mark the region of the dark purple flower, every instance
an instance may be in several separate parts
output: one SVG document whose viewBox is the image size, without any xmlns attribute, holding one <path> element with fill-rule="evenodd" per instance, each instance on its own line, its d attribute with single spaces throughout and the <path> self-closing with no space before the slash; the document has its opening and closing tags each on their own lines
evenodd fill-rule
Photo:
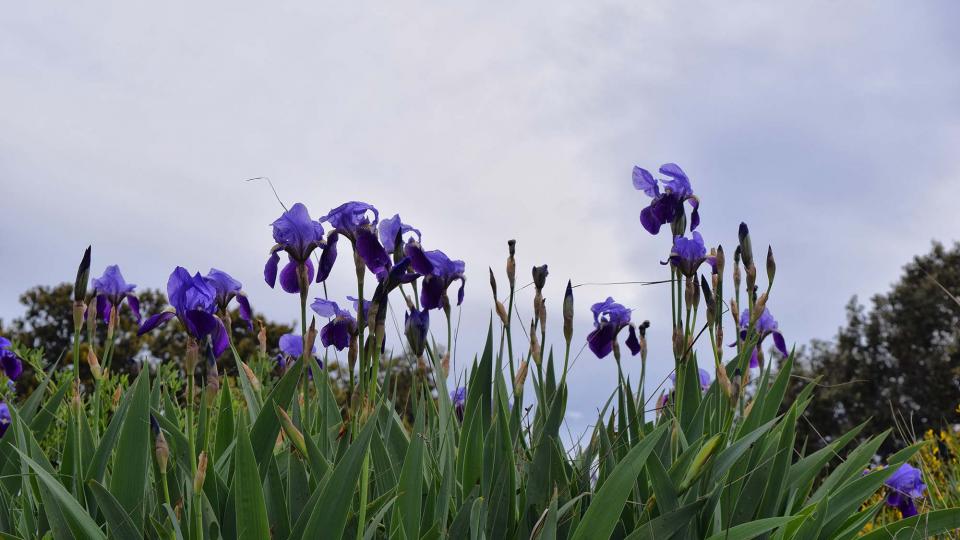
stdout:
<svg viewBox="0 0 960 540">
<path fill-rule="evenodd" d="M 657 181 L 648 170 L 638 167 L 633 168 L 633 183 L 635 188 L 642 191 L 652 199 L 649 205 L 641 213 L 640 218 L 644 228 L 654 235 L 658 233 L 662 225 L 671 223 L 684 213 L 683 203 L 689 201 L 692 208 L 690 227 L 691 231 L 695 230 L 699 224 L 699 201 L 694 194 L 688 178 L 681 168 L 675 164 L 669 163 L 660 167 L 659 172 L 671 178 L 668 180 L 660 180 L 665 190 L 661 191 Z"/>
<path fill-rule="evenodd" d="M 247 322 L 249 328 L 253 329 L 252 322 L 252 313 L 250 305 L 245 293 L 242 290 L 242 284 L 231 276 L 225 272 L 212 267 L 204 279 L 216 290 L 216 303 L 220 311 L 226 313 L 230 302 L 236 298 L 239 308 L 241 318 Z"/>
<path fill-rule="evenodd" d="M 459 280 L 461 284 L 457 296 L 457 305 L 461 304 L 464 296 L 465 278 L 465 263 L 461 260 L 452 260 L 440 250 L 424 251 L 418 242 L 410 241 L 405 245 L 405 253 L 410 260 L 410 266 L 418 273 L 424 276 L 421 291 L 421 304 L 424 309 L 432 309 L 444 307 L 449 304 L 446 294 L 447 289 L 454 281 Z"/>
<path fill-rule="evenodd" d="M 387 253 L 394 253 L 396 249 L 402 242 L 402 236 L 407 233 L 412 233 L 416 235 L 418 243 L 421 238 L 421 234 L 419 230 L 409 225 L 401 222 L 400 215 L 396 214 L 391 218 L 386 218 L 381 221 L 379 225 L 379 235 L 380 241 Z M 397 243 L 399 239 L 401 243 Z"/>
<path fill-rule="evenodd" d="M 199 272 L 192 276 L 185 268 L 177 266 L 169 278 L 167 285 L 168 302 L 174 308 L 149 317 L 140 327 L 137 335 L 142 335 L 176 317 L 187 331 L 189 335 L 198 341 L 202 341 L 208 337 L 211 339 L 214 355 L 219 356 L 229 345 L 227 332 L 221 320 L 215 316 L 217 309 L 217 291 Z"/>
<path fill-rule="evenodd" d="M 904 463 L 884 482 L 889 491 L 885 502 L 890 506 L 897 507 L 905 518 L 917 515 L 915 500 L 923 497 L 926 486 L 922 479 L 921 471 L 908 463 Z"/>
<path fill-rule="evenodd" d="M 303 339 L 302 335 L 288 333 L 281 336 L 279 340 L 279 349 L 285 354 L 294 359 L 299 358 L 303 355 Z M 315 343 L 311 351 L 311 355 L 316 354 L 316 346 Z M 285 364 L 280 366 L 285 368 Z"/>
<path fill-rule="evenodd" d="M 0 364 L 7 378 L 12 381 L 18 379 L 22 373 L 23 369 L 23 361 L 12 349 L 12 343 L 4 337 L 0 337 Z"/>
<path fill-rule="evenodd" d="M 10 414 L 8 405 L 4 402 L 0 402 L 0 437 L 1 439 L 9 427 L 11 423 L 12 419 Z"/>
<path fill-rule="evenodd" d="M 357 254 L 371 272 L 376 276 L 378 281 L 382 281 L 386 276 L 392 267 L 392 260 L 383 246 L 380 242 L 372 226 L 366 225 L 357 228 L 355 232 L 355 241 L 354 246 Z"/>
<path fill-rule="evenodd" d="M 328 214 L 318 219 L 322 222 L 328 222 L 333 228 L 353 241 L 356 241 L 356 232 L 361 228 L 370 228 L 375 229 L 379 220 L 379 212 L 375 207 L 367 203 L 355 201 L 350 201 L 330 210 Z M 369 217 L 372 212 L 372 221 Z"/>
<path fill-rule="evenodd" d="M 119 308 L 125 299 L 139 324 L 141 320 L 138 297 L 131 292 L 136 288 L 136 285 L 126 283 L 117 265 L 110 265 L 105 270 L 102 276 L 93 280 L 94 293 L 97 299 L 97 311 L 99 315 L 105 322 L 109 321 L 111 308 Z"/>
<path fill-rule="evenodd" d="M 756 321 L 756 332 L 760 336 L 756 347 L 759 349 L 763 340 L 768 336 L 772 336 L 777 350 L 785 356 L 789 355 L 785 344 L 785 340 L 778 327 L 778 323 L 770 312 L 766 306 Z M 740 319 L 740 340 L 746 339 L 750 321 L 750 312 L 746 308 L 742 313 Z M 756 348 L 752 353 L 750 364 L 751 368 L 759 367 L 759 363 Z"/>
<path fill-rule="evenodd" d="M 706 370 L 702 368 L 698 368 L 698 375 L 700 387 L 702 391 L 706 391 L 709 387 L 711 383 L 711 378 L 710 374 Z M 669 376 L 670 381 L 675 385 L 676 383 L 676 372 L 672 372 Z"/>
<path fill-rule="evenodd" d="M 353 315 L 350 311 L 340 308 L 336 302 L 320 298 L 317 298 L 310 306 L 319 316 L 331 318 L 329 322 L 320 329 L 320 339 L 324 347 L 334 346 L 339 352 L 349 347 L 350 341 L 357 328 L 357 322 Z"/>
<path fill-rule="evenodd" d="M 455 413 L 458 419 L 462 422 L 464 415 L 464 411 L 467 395 L 467 389 L 464 387 L 458 387 L 450 393 L 450 396 Z"/>
<path fill-rule="evenodd" d="M 288 256 L 288 262 L 280 273 L 281 286 L 287 293 L 298 293 L 300 289 L 300 281 L 297 268 L 304 268 L 306 283 L 310 283 L 314 276 L 314 269 L 309 257 L 316 248 L 323 248 L 327 245 L 324 240 L 324 232 L 320 221 L 312 220 L 306 207 L 301 203 L 296 203 L 272 223 L 275 245 L 270 251 L 270 256 L 264 268 L 264 277 L 267 284 L 272 288 L 276 283 L 279 261 L 279 251 L 285 251 Z M 333 261 L 327 261 L 326 273 L 332 267 Z M 332 256 L 335 260 L 335 248 Z"/>
<path fill-rule="evenodd" d="M 590 307 L 593 313 L 595 329 L 587 336 L 588 346 L 599 358 L 603 358 L 611 352 L 618 333 L 630 323 L 631 310 L 614 301 L 612 297 L 608 297 L 604 302 L 596 303 Z"/>
<path fill-rule="evenodd" d="M 429 309 L 417 310 L 413 309 L 405 314 L 405 333 L 412 352 L 416 357 L 420 357 L 423 353 L 427 343 L 427 335 L 429 328 Z"/>
<path fill-rule="evenodd" d="M 668 260 L 670 264 L 679 270 L 684 276 L 691 277 L 695 275 L 699 267 L 707 258 L 707 251 L 701 235 L 697 232 L 693 232 L 691 240 L 681 236 L 675 236 L 672 250 Z"/>
</svg>

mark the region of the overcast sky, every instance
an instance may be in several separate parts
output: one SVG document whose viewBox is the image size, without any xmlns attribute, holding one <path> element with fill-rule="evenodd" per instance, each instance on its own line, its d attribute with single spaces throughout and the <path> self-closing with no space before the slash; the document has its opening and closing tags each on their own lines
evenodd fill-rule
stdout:
<svg viewBox="0 0 960 540">
<path fill-rule="evenodd" d="M 566 278 L 576 283 L 662 279 L 670 238 L 646 234 L 637 217 L 648 199 L 631 187 L 630 168 L 676 162 L 688 172 L 700 199 L 705 241 L 733 247 L 739 221 L 749 222 L 757 249 L 773 244 L 779 274 L 770 306 L 790 344 L 831 337 L 842 322 L 847 299 L 884 291 L 912 255 L 928 250 L 931 240 L 954 241 L 960 236 L 960 163 L 960 34 L 960 3 L 857 2 L 583 3 L 571 8 L 556 2 L 393 3 L 359 11 L 351 2 L 260 3 L 242 8 L 237 2 L 76 4 L 21 2 L 6 7 L 0 21 L 0 318 L 20 315 L 17 295 L 30 286 L 71 280 L 82 249 L 92 242 L 95 274 L 114 262 L 138 286 L 162 287 L 174 265 L 205 272 L 214 265 L 242 280 L 255 308 L 286 322 L 298 316 L 297 298 L 264 285 L 261 270 L 272 241 L 268 225 L 281 210 L 266 185 L 244 179 L 269 175 L 286 203 L 304 201 L 315 217 L 346 200 L 364 200 L 421 228 L 425 245 L 466 261 L 468 281 L 457 356 L 462 364 L 481 346 L 490 307 L 487 265 L 502 273 L 508 237 L 518 239 L 519 274 L 525 281 L 533 264 L 550 263 L 547 297 L 553 334 L 559 336 L 559 307 Z M 671 369 L 668 292 L 661 287 L 586 286 L 576 290 L 578 345 L 590 329 L 589 304 L 611 295 L 652 323 L 650 370 L 659 379 Z M 598 360 L 586 350 L 575 365 L 570 402 L 572 428 L 585 426 L 616 380 L 612 359 Z M 351 265 L 345 257 L 330 285 L 334 297 L 351 294 Z M 530 295 L 520 297 L 521 313 L 529 313 Z"/>
</svg>

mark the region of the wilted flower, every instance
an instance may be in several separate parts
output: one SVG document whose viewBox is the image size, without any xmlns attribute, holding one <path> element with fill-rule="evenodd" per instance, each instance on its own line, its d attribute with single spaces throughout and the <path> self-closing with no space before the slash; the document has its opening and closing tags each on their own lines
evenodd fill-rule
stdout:
<svg viewBox="0 0 960 540">
<path fill-rule="evenodd" d="M 319 316 L 331 318 L 329 322 L 320 329 L 321 344 L 325 347 L 333 346 L 340 352 L 349 346 L 351 336 L 356 332 L 357 322 L 352 313 L 339 307 L 337 303 L 318 297 L 310 306 Z"/>
<path fill-rule="evenodd" d="M 464 296 L 465 276 L 465 263 L 461 260 L 452 260 L 440 250 L 424 251 L 418 242 L 411 241 L 406 244 L 405 253 L 410 259 L 410 264 L 414 271 L 424 276 L 421 292 L 421 304 L 424 309 L 433 309 L 443 307 L 447 289 L 454 281 L 459 280 L 461 284 L 457 296 L 457 305 L 461 304 Z"/>
<path fill-rule="evenodd" d="M 908 463 L 904 463 L 884 482 L 889 491 L 885 502 L 890 506 L 897 507 L 905 518 L 918 514 L 914 500 L 923 497 L 926 486 L 922 479 L 921 471 Z"/>
<path fill-rule="evenodd" d="M 387 253 L 394 253 L 401 244 L 398 240 L 402 241 L 402 236 L 407 233 L 412 233 L 416 235 L 418 242 L 421 238 L 421 234 L 419 230 L 409 225 L 402 222 L 399 215 L 395 214 L 392 218 L 386 218 L 381 221 L 379 225 L 379 237 L 383 247 Z"/>
<path fill-rule="evenodd" d="M 757 345 L 758 350 L 766 336 L 773 336 L 775 346 L 779 352 L 785 356 L 790 355 L 786 347 L 784 338 L 778 328 L 778 323 L 770 312 L 768 308 L 764 307 L 759 317 L 756 318 L 756 331 L 759 335 L 759 339 Z M 740 340 L 746 339 L 748 330 L 750 325 L 750 311 L 745 309 L 742 313 L 740 319 Z M 750 367 L 754 368 L 759 366 L 758 356 L 755 348 L 752 354 L 750 363 Z"/>
<path fill-rule="evenodd" d="M 673 266 L 685 276 L 690 277 L 695 275 L 699 267 L 707 258 L 707 253 L 704 242 L 699 232 L 693 232 L 691 239 L 680 236 L 675 236 L 673 246 L 668 261 Z"/>
<path fill-rule="evenodd" d="M 9 410 L 8 405 L 4 402 L 0 402 L 0 438 L 2 438 L 11 423 L 12 419 Z"/>
<path fill-rule="evenodd" d="M 138 336 L 164 324 L 174 317 L 178 318 L 190 336 L 200 342 L 210 336 L 215 356 L 219 356 L 229 346 L 227 332 L 221 320 L 214 315 L 217 309 L 217 291 L 199 272 L 192 276 L 185 268 L 177 266 L 170 276 L 167 285 L 168 301 L 174 310 L 166 310 L 150 317 L 139 327 Z"/>
<path fill-rule="evenodd" d="M 590 307 L 594 318 L 594 330 L 588 334 L 587 339 L 589 347 L 599 358 L 603 358 L 611 352 L 618 333 L 630 323 L 631 310 L 614 301 L 612 297 L 608 297 L 604 302 L 594 304 Z"/>
<path fill-rule="evenodd" d="M 450 393 L 450 397 L 457 417 L 461 422 L 463 419 L 465 406 L 467 395 L 467 391 L 465 387 L 458 387 Z"/>
<path fill-rule="evenodd" d="M 300 293 L 300 279 L 298 275 L 298 267 L 303 267 L 307 284 L 313 280 L 314 270 L 310 257 L 315 248 L 323 248 L 328 245 L 324 240 L 324 231 L 320 221 L 312 220 L 306 207 L 301 203 L 296 203 L 272 223 L 274 239 L 277 243 L 270 251 L 270 256 L 264 268 L 264 279 L 271 288 L 275 286 L 279 261 L 279 251 L 285 251 L 288 256 L 288 262 L 280 273 L 280 281 L 282 289 L 289 293 Z M 332 261 L 328 261 L 328 266 L 332 266 Z M 332 253 L 335 259 L 335 247 Z"/>
<path fill-rule="evenodd" d="M 405 314 L 405 334 L 412 352 L 416 357 L 420 357 L 423 353 L 427 343 L 427 335 L 429 328 L 429 309 L 418 310 L 414 309 Z"/>
<path fill-rule="evenodd" d="M 23 361 L 12 349 L 12 343 L 6 338 L 0 336 L 0 365 L 6 375 L 11 381 L 19 378 L 23 370 Z"/>
<path fill-rule="evenodd" d="M 246 321 L 250 329 L 253 329 L 252 320 L 252 313 L 250 305 L 245 293 L 241 290 L 242 284 L 231 276 L 225 272 L 212 267 L 204 279 L 216 290 L 216 301 L 219 311 L 226 313 L 228 309 L 228 304 L 235 298 L 239 306 L 239 311 L 242 319 Z"/>
<path fill-rule="evenodd" d="M 105 270 L 102 276 L 93 280 L 93 287 L 97 302 L 97 313 L 105 322 L 109 321 L 111 308 L 119 309 L 125 299 L 139 324 L 141 320 L 138 297 L 131 292 L 136 288 L 135 284 L 126 283 L 117 265 L 110 265 Z"/>
<path fill-rule="evenodd" d="M 662 225 L 671 223 L 684 214 L 683 203 L 689 201 L 692 208 L 690 227 L 691 231 L 695 230 L 700 223 L 698 211 L 699 201 L 694 194 L 688 178 L 679 166 L 671 162 L 660 167 L 660 173 L 669 176 L 672 180 L 661 180 L 665 191 L 661 192 L 659 184 L 649 171 L 639 167 L 633 167 L 633 183 L 635 188 L 642 191 L 652 199 L 648 207 L 643 210 L 640 215 L 641 223 L 647 231 L 654 235 L 658 233 Z"/>
</svg>

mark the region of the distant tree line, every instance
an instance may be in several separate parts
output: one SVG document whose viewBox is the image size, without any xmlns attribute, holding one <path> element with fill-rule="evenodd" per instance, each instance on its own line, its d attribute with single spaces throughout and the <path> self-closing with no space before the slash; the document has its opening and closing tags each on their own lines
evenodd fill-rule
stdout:
<svg viewBox="0 0 960 540">
<path fill-rule="evenodd" d="M 871 418 L 862 436 L 878 433 L 888 428 L 894 429 L 884 450 L 888 451 L 922 438 L 925 429 L 937 429 L 960 423 L 960 304 L 955 297 L 960 295 L 960 243 L 948 247 L 935 242 L 930 252 L 916 257 L 904 267 L 903 274 L 888 292 L 872 296 L 869 309 L 853 297 L 846 307 L 847 319 L 832 341 L 815 341 L 799 353 L 797 376 L 811 379 L 820 377 L 820 385 L 798 428 L 809 447 L 817 448 Z M 791 388 L 793 396 L 799 392 L 805 381 L 797 378 Z"/>
</svg>

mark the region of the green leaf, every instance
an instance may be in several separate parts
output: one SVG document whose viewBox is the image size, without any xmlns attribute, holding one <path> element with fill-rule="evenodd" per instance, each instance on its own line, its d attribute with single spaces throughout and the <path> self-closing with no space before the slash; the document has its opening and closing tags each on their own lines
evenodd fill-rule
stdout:
<svg viewBox="0 0 960 540">
<path fill-rule="evenodd" d="M 932 537 L 936 535 L 960 529 L 960 508 L 950 508 L 952 509 L 937 510 L 904 519 L 874 530 L 863 536 L 858 540 L 884 540 L 894 538 L 898 540 L 913 538 L 919 539 Z M 900 534 L 905 531 L 909 531 L 907 535 Z"/>
<path fill-rule="evenodd" d="M 396 514 L 401 521 L 406 537 L 412 539 L 419 538 L 419 529 L 421 518 L 424 451 L 425 423 L 422 401 L 418 409 L 414 428 L 403 464 L 398 485 L 398 503 L 396 507 Z"/>
<path fill-rule="evenodd" d="M 729 540 L 733 539 L 742 540 L 747 540 L 759 536 L 777 528 L 797 518 L 793 516 L 781 517 L 767 518 L 737 525 L 726 530 L 710 536 L 707 540 Z"/>
<path fill-rule="evenodd" d="M 144 495 L 147 481 L 150 475 L 149 389 L 149 370 L 143 370 L 132 388 L 128 392 L 132 393 L 132 400 L 120 431 L 115 454 L 110 484 L 110 491 L 136 523 L 142 523 Z"/>
<path fill-rule="evenodd" d="M 15 448 L 23 461 L 28 465 L 44 488 L 48 490 L 56 501 L 58 509 L 65 516 L 74 535 L 80 538 L 91 539 L 106 539 L 106 537 L 87 512 L 65 488 L 62 484 L 41 466 L 19 449 Z"/>
<path fill-rule="evenodd" d="M 260 539 L 269 538 L 270 533 L 263 491 L 263 487 L 244 417 L 240 414 L 238 425 L 236 443 L 234 451 L 235 466 L 233 488 L 236 519 L 236 533 L 238 539 Z"/>
<path fill-rule="evenodd" d="M 593 498 L 573 536 L 574 540 L 593 538 L 608 538 L 615 528 L 628 497 L 645 465 L 648 456 L 665 432 L 669 424 L 663 424 L 648 435 L 637 444 L 616 467 Z"/>
<path fill-rule="evenodd" d="M 141 540 L 143 536 L 122 506 L 110 492 L 101 484 L 92 480 L 87 483 L 96 498 L 99 507 L 103 512 L 107 520 L 109 531 L 111 538 L 116 538 L 120 540 Z"/>
<path fill-rule="evenodd" d="M 697 515 L 707 500 L 702 499 L 676 510 L 665 513 L 652 520 L 640 525 L 628 536 L 626 540 L 635 540 L 648 539 L 653 540 L 665 538 L 669 538 L 677 532 L 688 526 L 696 520 Z M 730 538 L 740 538 L 734 536 Z"/>
<path fill-rule="evenodd" d="M 343 533 L 351 504 L 371 438 L 376 428 L 376 420 L 370 419 L 350 446 L 341 460 L 335 467 L 318 500 L 303 531 L 302 538 L 306 540 L 317 538 L 340 538 Z"/>
</svg>

